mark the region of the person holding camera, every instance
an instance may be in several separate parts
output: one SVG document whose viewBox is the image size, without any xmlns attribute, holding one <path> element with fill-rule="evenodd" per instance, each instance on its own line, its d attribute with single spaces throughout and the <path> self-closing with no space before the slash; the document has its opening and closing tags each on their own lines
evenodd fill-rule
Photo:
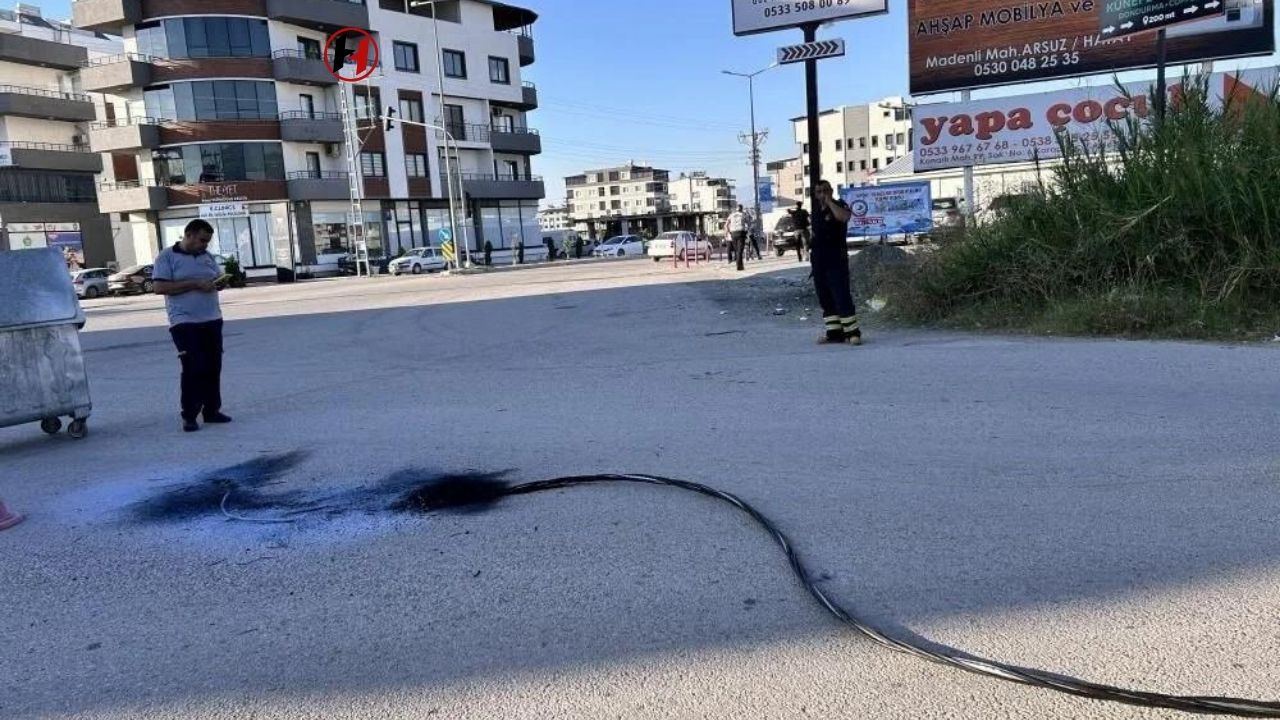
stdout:
<svg viewBox="0 0 1280 720">
<path fill-rule="evenodd" d="M 187 224 L 181 240 L 161 252 L 154 262 L 152 278 L 155 293 L 164 296 L 171 334 L 181 362 L 181 414 L 184 432 L 194 432 L 200 429 L 197 419 L 202 416 L 205 424 L 223 424 L 231 422 L 231 418 L 221 412 L 220 382 L 223 350 L 223 323 L 218 294 L 231 280 L 208 250 L 215 230 L 206 220 L 196 219 Z"/>
</svg>

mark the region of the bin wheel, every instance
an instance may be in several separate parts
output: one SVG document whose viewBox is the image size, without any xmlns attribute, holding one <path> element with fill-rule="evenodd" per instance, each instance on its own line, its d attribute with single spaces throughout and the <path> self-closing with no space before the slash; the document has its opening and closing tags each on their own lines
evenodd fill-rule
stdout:
<svg viewBox="0 0 1280 720">
<path fill-rule="evenodd" d="M 74 439 L 82 439 L 87 436 L 88 432 L 87 425 L 87 421 L 83 419 L 76 419 L 71 422 L 68 427 L 68 435 Z"/>
<path fill-rule="evenodd" d="M 52 435 L 57 434 L 62 428 L 62 422 L 58 417 L 43 419 L 40 424 L 41 430 L 47 434 Z"/>
</svg>

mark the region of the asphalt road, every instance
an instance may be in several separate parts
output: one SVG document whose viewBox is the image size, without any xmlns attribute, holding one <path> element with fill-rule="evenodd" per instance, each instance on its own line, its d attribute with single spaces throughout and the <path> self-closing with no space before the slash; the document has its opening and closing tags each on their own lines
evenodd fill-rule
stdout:
<svg viewBox="0 0 1280 720">
<path fill-rule="evenodd" d="M 1103 704 L 967 675 L 884 650 L 834 624 L 794 583 L 779 552 L 742 517 L 710 501 L 659 488 L 589 488 L 513 499 L 482 515 L 416 517 L 386 510 L 398 493 L 439 473 L 505 471 L 516 481 L 603 471 L 646 472 L 698 480 L 740 494 L 783 525 L 834 595 L 872 620 L 987 656 L 1106 682 L 1169 692 L 1280 698 L 1280 535 L 1278 347 L 1012 338 L 876 329 L 864 348 L 821 348 L 795 265 L 772 261 L 740 279 L 719 266 L 688 271 L 636 261 L 471 276 L 332 281 L 228 293 L 226 397 L 235 424 L 183 436 L 176 419 L 177 365 L 154 297 L 96 302 L 84 338 L 96 406 L 88 439 L 46 438 L 33 426 L 0 430 L 0 495 L 31 518 L 0 537 L 0 718 L 36 718 L 1151 718 L 1177 715 Z"/>
</svg>

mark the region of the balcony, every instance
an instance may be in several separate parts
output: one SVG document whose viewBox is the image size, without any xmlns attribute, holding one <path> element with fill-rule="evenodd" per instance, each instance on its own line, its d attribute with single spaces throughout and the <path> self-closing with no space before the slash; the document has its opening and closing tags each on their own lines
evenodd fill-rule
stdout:
<svg viewBox="0 0 1280 720">
<path fill-rule="evenodd" d="M 285 49 L 272 52 L 273 75 L 276 80 L 301 84 L 321 86 L 334 85 L 339 81 L 330 71 L 324 60 L 317 56 L 309 56 L 296 49 Z"/>
<path fill-rule="evenodd" d="M 0 142 L 0 156 L 8 155 L 11 166 L 21 168 L 74 172 L 98 173 L 102 171 L 102 157 L 85 146 L 22 141 Z"/>
<path fill-rule="evenodd" d="M 363 3 L 344 0 L 266 0 L 266 12 L 270 19 L 329 33 L 348 27 L 365 28 L 369 26 L 368 10 Z"/>
<path fill-rule="evenodd" d="M 87 30 L 122 35 L 124 25 L 135 25 L 142 20 L 141 0 L 75 0 L 72 4 L 73 23 L 76 27 Z"/>
<path fill-rule="evenodd" d="M 98 204 L 100 213 L 116 213 L 145 212 L 162 210 L 168 207 L 168 199 L 167 188 L 147 179 L 142 181 L 124 181 L 113 183 L 101 183 L 98 188 Z"/>
<path fill-rule="evenodd" d="M 14 34 L 0 34 L 0 60 L 26 65 L 32 65 L 70 71 L 78 69 L 87 61 L 87 52 L 83 47 Z"/>
<path fill-rule="evenodd" d="M 521 108 L 526 111 L 537 109 L 539 103 L 537 89 L 535 84 L 531 82 L 522 82 L 522 95 L 523 93 Z"/>
<path fill-rule="evenodd" d="M 89 96 L 85 95 L 11 85 L 0 85 L 0 115 L 11 115 L 30 118 L 76 122 L 89 122 L 96 118 L 95 110 Z"/>
<path fill-rule="evenodd" d="M 91 59 L 84 66 L 80 74 L 83 89 L 88 92 L 110 92 L 149 85 L 152 81 L 154 59 L 149 56 L 128 53 L 124 54 Z"/>
<path fill-rule="evenodd" d="M 463 190 L 471 199 L 541 199 L 545 197 L 545 186 L 541 176 L 500 174 L 454 173 L 461 179 Z M 442 174 L 440 187 L 448 187 L 448 176 Z"/>
<path fill-rule="evenodd" d="M 281 130 L 281 139 L 286 141 L 312 143 L 340 143 L 345 141 L 341 114 L 303 111 L 292 111 L 280 114 Z"/>
<path fill-rule="evenodd" d="M 521 67 L 525 67 L 534 63 L 536 60 L 535 48 L 533 38 L 527 29 L 523 29 L 517 34 L 518 48 L 518 54 Z"/>
<path fill-rule="evenodd" d="M 288 196 L 291 201 L 347 200 L 351 197 L 348 182 L 348 174 L 344 172 L 316 171 L 307 170 L 289 173 L 287 177 Z"/>
<path fill-rule="evenodd" d="M 90 125 L 90 143 L 94 152 L 104 152 L 123 151 L 157 147 L 159 143 L 160 119 L 146 117 L 135 117 L 97 122 Z"/>
<path fill-rule="evenodd" d="M 508 129 L 497 127 L 492 127 L 490 133 L 490 141 L 494 151 L 529 155 L 542 153 L 542 146 L 540 137 L 536 130 L 525 128 L 514 128 Z"/>
</svg>

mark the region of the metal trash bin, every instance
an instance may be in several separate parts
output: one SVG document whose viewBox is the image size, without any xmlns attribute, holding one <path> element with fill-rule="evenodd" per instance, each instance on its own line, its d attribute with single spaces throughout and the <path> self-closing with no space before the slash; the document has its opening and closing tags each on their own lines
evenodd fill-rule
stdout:
<svg viewBox="0 0 1280 720">
<path fill-rule="evenodd" d="M 77 439 L 85 437 L 92 407 L 79 332 L 85 320 L 62 253 L 56 249 L 0 251 L 0 428 L 39 421 L 42 431 L 52 435 L 62 430 L 62 418 L 69 418 L 68 435 Z"/>
</svg>

